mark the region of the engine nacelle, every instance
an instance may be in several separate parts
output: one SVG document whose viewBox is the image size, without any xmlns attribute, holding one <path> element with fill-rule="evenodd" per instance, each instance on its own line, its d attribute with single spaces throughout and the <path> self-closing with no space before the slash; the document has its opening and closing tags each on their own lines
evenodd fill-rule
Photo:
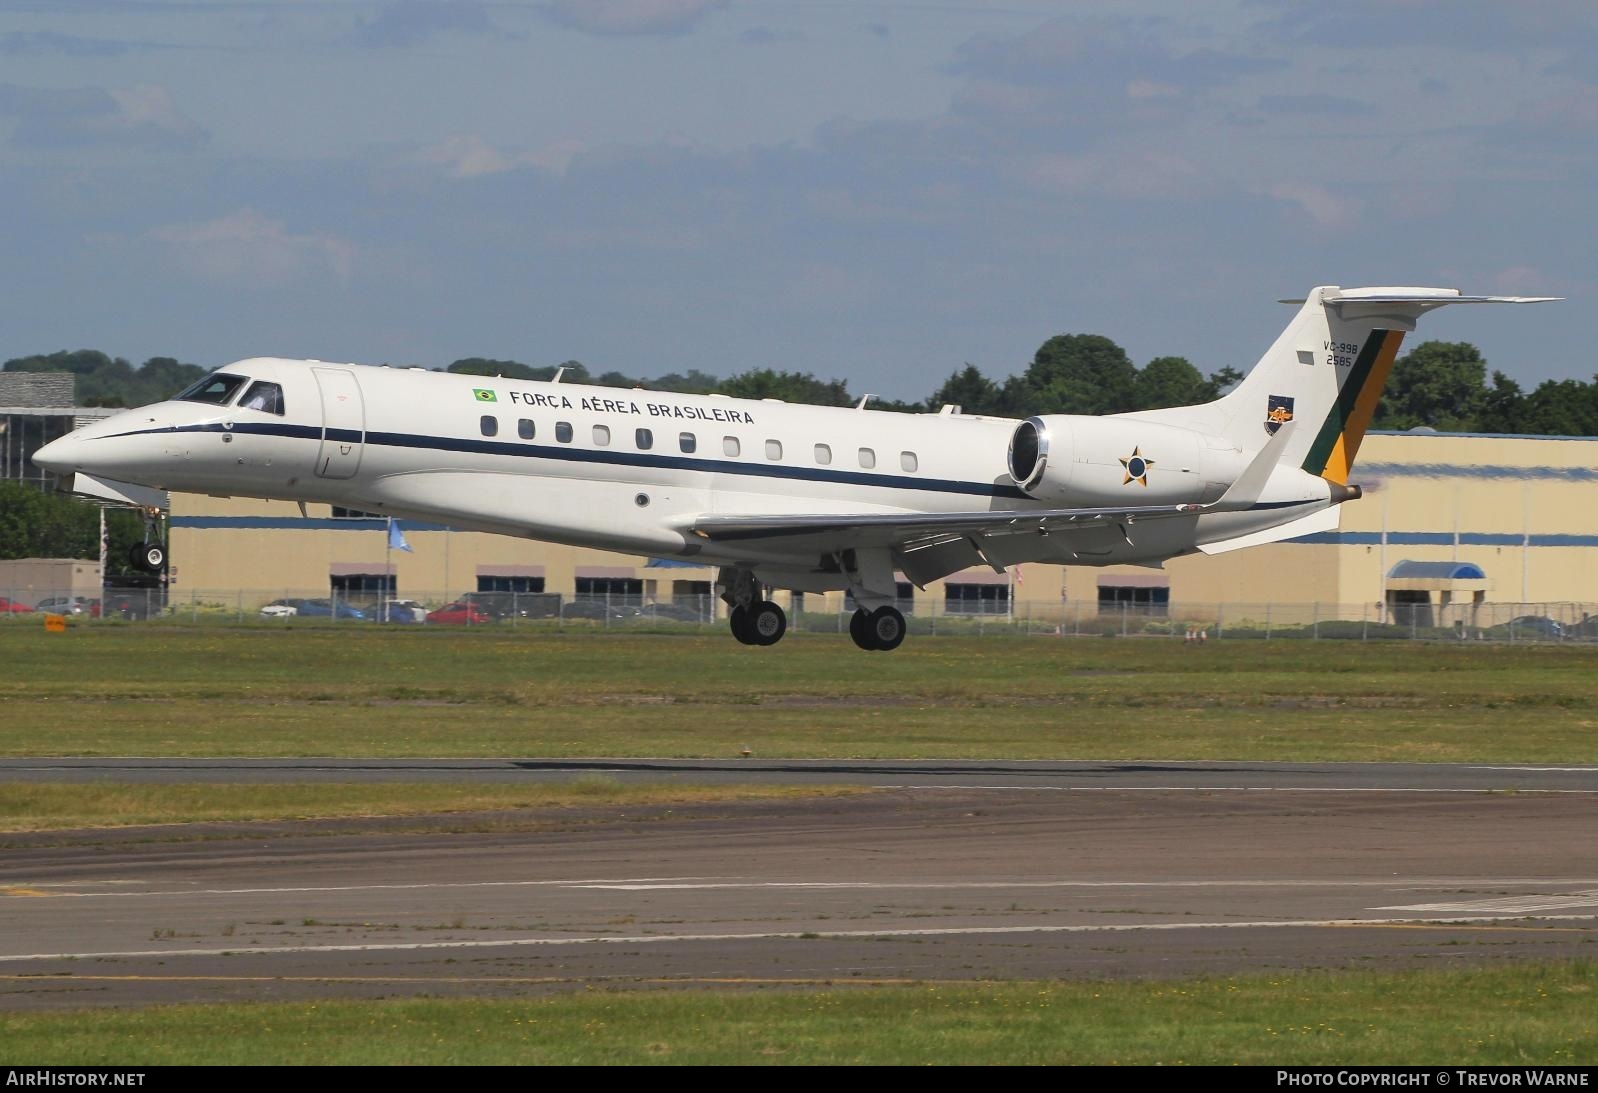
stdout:
<svg viewBox="0 0 1598 1093">
<path fill-rule="evenodd" d="M 1029 418 L 1016 428 L 1009 446 L 1009 469 L 1018 486 L 1031 497 L 1065 507 L 1077 507 L 1211 503 L 1220 497 L 1246 466 L 1247 457 L 1228 440 L 1169 425 L 1128 418 L 1050 415 Z"/>
</svg>

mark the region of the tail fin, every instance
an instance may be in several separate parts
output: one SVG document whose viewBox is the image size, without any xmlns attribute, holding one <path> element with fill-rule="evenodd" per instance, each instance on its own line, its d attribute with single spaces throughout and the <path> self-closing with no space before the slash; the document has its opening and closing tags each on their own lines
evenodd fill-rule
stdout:
<svg viewBox="0 0 1598 1093">
<path fill-rule="evenodd" d="M 1306 299 L 1281 302 L 1303 304 L 1295 317 L 1239 385 L 1222 399 L 1209 404 L 1135 414 L 1225 437 L 1244 451 L 1258 451 L 1287 420 L 1295 423 L 1294 434 L 1281 449 L 1279 461 L 1345 486 L 1359 446 L 1368 428 L 1405 333 L 1414 329 L 1420 314 L 1453 303 L 1536 303 L 1553 298 L 1465 296 L 1452 289 L 1397 287 L 1346 289 L 1325 285 L 1312 290 Z"/>
</svg>

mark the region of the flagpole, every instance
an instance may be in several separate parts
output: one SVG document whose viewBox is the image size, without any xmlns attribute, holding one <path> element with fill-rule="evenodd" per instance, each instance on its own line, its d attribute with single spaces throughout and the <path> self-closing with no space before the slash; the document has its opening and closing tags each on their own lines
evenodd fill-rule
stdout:
<svg viewBox="0 0 1598 1093">
<path fill-rule="evenodd" d="M 393 518 L 389 516 L 387 533 L 385 539 L 384 587 L 380 596 L 380 606 L 379 621 L 388 622 L 387 616 L 390 609 L 388 604 L 392 597 L 388 586 L 393 578 L 391 563 L 391 558 L 393 535 Z M 395 583 L 397 592 L 397 581 Z"/>
</svg>

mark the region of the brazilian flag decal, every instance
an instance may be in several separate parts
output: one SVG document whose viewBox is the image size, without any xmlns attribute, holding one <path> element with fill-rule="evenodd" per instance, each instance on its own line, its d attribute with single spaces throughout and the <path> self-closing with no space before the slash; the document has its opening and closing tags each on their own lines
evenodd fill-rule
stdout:
<svg viewBox="0 0 1598 1093">
<path fill-rule="evenodd" d="M 488 389 L 473 389 L 473 394 L 477 402 L 492 403 L 497 402 L 497 396 L 494 390 Z"/>
</svg>

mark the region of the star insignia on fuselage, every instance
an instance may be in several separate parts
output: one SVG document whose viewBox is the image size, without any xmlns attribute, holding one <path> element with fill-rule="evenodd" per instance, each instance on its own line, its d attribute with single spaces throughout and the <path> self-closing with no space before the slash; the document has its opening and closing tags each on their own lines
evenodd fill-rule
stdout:
<svg viewBox="0 0 1598 1093">
<path fill-rule="evenodd" d="M 1118 459 L 1123 466 L 1123 485 L 1135 482 L 1147 488 L 1147 472 L 1149 467 L 1153 466 L 1155 461 L 1146 458 L 1141 455 L 1140 446 L 1135 446 L 1134 451 L 1131 456 Z"/>
</svg>

